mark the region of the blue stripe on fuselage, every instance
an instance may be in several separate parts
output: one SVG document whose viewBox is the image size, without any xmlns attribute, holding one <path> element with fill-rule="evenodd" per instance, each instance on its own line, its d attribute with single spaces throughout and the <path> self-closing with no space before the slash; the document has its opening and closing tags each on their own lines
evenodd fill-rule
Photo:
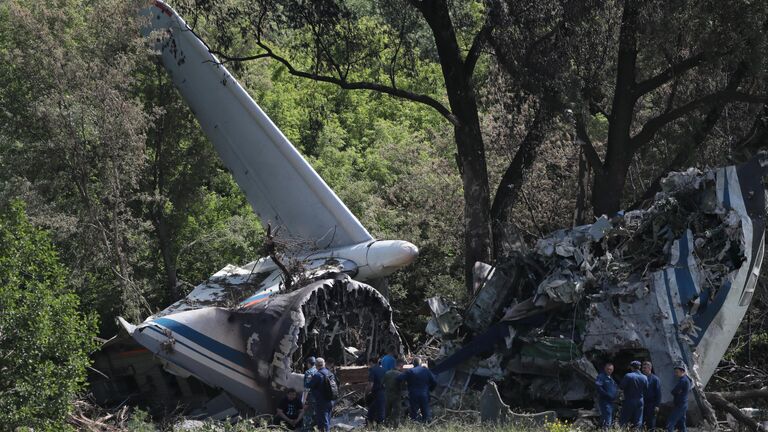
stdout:
<svg viewBox="0 0 768 432">
<path fill-rule="evenodd" d="M 210 337 L 199 332 L 185 325 L 173 320 L 166 318 L 158 318 L 154 322 L 182 336 L 203 348 L 218 355 L 227 360 L 244 368 L 248 369 L 249 357 L 244 353 L 215 340 Z"/>
<path fill-rule="evenodd" d="M 676 283 L 678 288 L 681 304 L 686 311 L 690 310 L 689 304 L 692 299 L 698 296 L 698 293 L 688 265 L 688 260 L 690 253 L 688 235 L 688 230 L 678 241 L 679 258 L 674 270 Z"/>
</svg>

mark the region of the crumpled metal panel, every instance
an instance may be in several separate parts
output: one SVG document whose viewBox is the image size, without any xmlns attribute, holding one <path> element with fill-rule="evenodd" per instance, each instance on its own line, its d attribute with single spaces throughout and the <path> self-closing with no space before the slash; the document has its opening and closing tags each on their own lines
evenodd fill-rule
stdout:
<svg viewBox="0 0 768 432">
<path fill-rule="evenodd" d="M 482 345 L 493 346 L 504 359 L 507 383 L 513 396 L 553 402 L 591 399 L 595 367 L 617 356 L 647 354 L 666 389 L 674 385 L 673 365 L 685 363 L 696 386 L 690 405 L 694 419 L 707 406 L 702 391 L 729 344 L 753 296 L 764 254 L 765 238 L 766 195 L 762 180 L 766 173 L 766 154 L 744 164 L 706 171 L 692 170 L 670 174 L 662 183 L 662 190 L 648 207 L 598 219 L 594 224 L 558 231 L 539 240 L 532 252 L 514 263 L 526 263 L 528 274 L 536 275 L 534 290 L 521 289 L 512 282 L 506 290 L 493 290 L 492 279 L 477 293 L 483 305 L 493 305 L 493 311 L 507 308 L 503 318 L 515 343 L 500 344 L 500 336 L 489 339 L 487 315 L 465 313 L 465 327 L 472 329 L 477 337 L 439 362 L 435 369 L 458 376 L 453 370 L 471 373 L 479 355 L 486 355 Z M 670 401 L 669 391 L 662 391 L 662 402 Z M 558 347 L 568 348 L 568 362 Z M 617 364 L 619 371 L 627 365 Z"/>
<path fill-rule="evenodd" d="M 339 341 L 349 329 L 365 334 L 366 346 L 356 346 L 370 356 L 393 349 L 400 350 L 401 340 L 392 319 L 392 311 L 388 302 L 379 292 L 367 285 L 353 280 L 342 274 L 333 279 L 326 279 L 315 282 L 289 293 L 272 296 L 266 301 L 252 307 L 233 310 L 231 319 L 239 326 L 240 338 L 246 342 L 245 352 L 253 361 L 253 367 L 258 371 L 257 380 L 275 389 L 298 388 L 297 380 L 301 378 L 303 359 L 309 355 L 329 357 L 329 350 L 334 343 L 352 341 Z M 301 348 L 313 338 L 321 338 L 314 344 L 311 352 L 302 352 Z M 343 360 L 343 353 L 331 357 L 338 361 Z"/>
</svg>

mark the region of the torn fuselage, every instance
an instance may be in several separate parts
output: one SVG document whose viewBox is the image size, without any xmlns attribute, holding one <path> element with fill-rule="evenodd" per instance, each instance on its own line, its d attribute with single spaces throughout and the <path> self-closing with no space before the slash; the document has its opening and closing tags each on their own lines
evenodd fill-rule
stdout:
<svg viewBox="0 0 768 432">
<path fill-rule="evenodd" d="M 674 383 L 673 364 L 685 363 L 696 385 L 690 406 L 694 417 L 706 406 L 701 391 L 711 377 L 749 306 L 763 260 L 766 201 L 762 179 L 765 172 L 761 157 L 743 164 L 701 172 L 694 170 L 671 174 L 663 181 L 663 190 L 648 208 L 597 220 L 594 224 L 556 232 L 538 241 L 534 250 L 485 272 L 490 275 L 464 313 L 464 321 L 454 333 L 442 334 L 444 356 L 434 371 L 441 372 L 446 393 L 466 385 L 472 375 L 502 381 L 502 394 L 514 405 L 565 406 L 592 406 L 594 376 L 604 361 L 614 360 L 621 371 L 632 359 L 651 360 L 662 384 L 662 403 L 670 401 Z"/>
<path fill-rule="evenodd" d="M 257 413 L 273 413 L 275 397 L 289 388 L 303 390 L 303 359 L 309 355 L 329 358 L 341 365 L 349 361 L 347 348 L 353 347 L 368 353 L 378 353 L 393 348 L 400 350 L 400 339 L 392 320 L 392 311 L 386 299 L 375 289 L 339 273 L 328 273 L 318 280 L 289 292 L 275 293 L 256 303 L 233 307 L 205 306 L 151 317 L 139 326 L 132 326 L 121 319 L 121 324 L 133 338 L 160 358 L 170 373 L 192 375 L 212 387 L 220 388 L 249 406 Z M 210 282 L 217 289 L 235 293 L 242 292 L 241 299 L 249 297 L 246 289 L 242 289 L 247 270 L 229 267 L 229 276 L 220 274 Z"/>
</svg>

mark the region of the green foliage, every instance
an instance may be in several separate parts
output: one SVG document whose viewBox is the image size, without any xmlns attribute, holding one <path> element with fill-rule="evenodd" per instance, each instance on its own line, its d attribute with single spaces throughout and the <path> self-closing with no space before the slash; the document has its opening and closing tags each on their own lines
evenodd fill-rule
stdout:
<svg viewBox="0 0 768 432">
<path fill-rule="evenodd" d="M 67 270 L 62 264 L 48 234 L 32 226 L 25 214 L 23 205 L 17 202 L 0 214 L 0 406 L 0 423 L 5 431 L 24 426 L 47 430 L 61 430 L 73 399 L 83 386 L 86 369 L 90 362 L 87 354 L 97 346 L 94 338 L 97 326 L 94 315 L 78 312 L 79 299 L 67 285 Z"/>
<path fill-rule="evenodd" d="M 462 205 L 461 182 L 453 164 L 453 145 L 450 128 L 435 111 L 422 105 L 404 102 L 378 93 L 342 91 L 333 85 L 300 79 L 285 73 L 284 67 L 275 63 L 250 63 L 243 66 L 241 77 L 265 111 L 293 143 L 298 146 L 321 176 L 376 238 L 410 240 L 420 248 L 420 256 L 414 265 L 390 277 L 390 289 L 397 322 L 410 340 L 419 339 L 429 314 L 423 299 L 437 294 L 459 302 L 466 295 L 462 285 Z"/>
</svg>

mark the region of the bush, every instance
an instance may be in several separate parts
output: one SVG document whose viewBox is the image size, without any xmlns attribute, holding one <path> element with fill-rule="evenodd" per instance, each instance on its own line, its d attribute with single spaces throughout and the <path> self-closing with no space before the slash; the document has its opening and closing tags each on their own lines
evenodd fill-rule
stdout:
<svg viewBox="0 0 768 432">
<path fill-rule="evenodd" d="M 0 213 L 0 424 L 5 431 L 23 427 L 30 427 L 36 430 L 59 430 L 66 428 L 65 419 L 71 408 L 70 402 L 82 387 L 86 376 L 86 368 L 89 364 L 88 353 L 95 348 L 96 321 L 93 316 L 85 316 L 78 311 L 79 299 L 67 286 L 67 271 L 61 264 L 47 233 L 32 226 L 26 217 L 23 204 L 16 202 Z"/>
</svg>

